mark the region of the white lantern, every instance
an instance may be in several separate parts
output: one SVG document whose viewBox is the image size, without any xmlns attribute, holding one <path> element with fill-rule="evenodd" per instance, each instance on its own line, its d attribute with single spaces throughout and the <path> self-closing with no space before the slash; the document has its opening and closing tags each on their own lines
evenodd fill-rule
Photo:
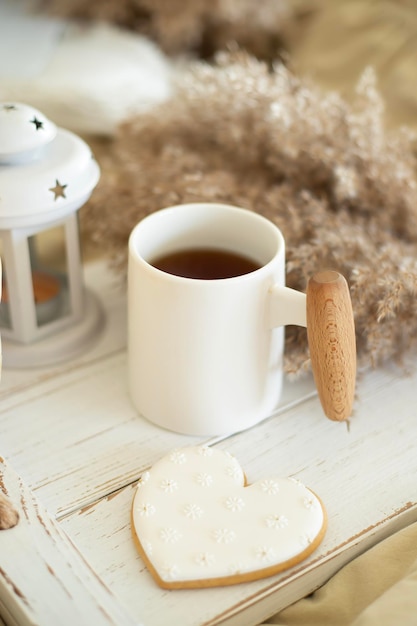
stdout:
<svg viewBox="0 0 417 626">
<path fill-rule="evenodd" d="M 37 110 L 27 105 L 18 103 L 0 103 L 0 251 L 3 267 L 3 295 L 0 307 L 0 328 L 3 341 L 3 363 L 5 367 L 29 367 L 57 362 L 74 356 L 87 347 L 100 331 L 103 319 L 102 310 L 96 298 L 84 287 L 77 211 L 87 201 L 99 179 L 100 171 L 87 144 L 71 132 L 58 128 Z M 51 241 L 56 245 L 51 255 Z"/>
</svg>

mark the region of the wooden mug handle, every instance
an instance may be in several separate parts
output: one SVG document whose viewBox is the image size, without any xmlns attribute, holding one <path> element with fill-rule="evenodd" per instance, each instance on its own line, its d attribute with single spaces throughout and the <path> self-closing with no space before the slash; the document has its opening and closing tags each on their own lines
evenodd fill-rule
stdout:
<svg viewBox="0 0 417 626">
<path fill-rule="evenodd" d="M 348 284 L 345 279 L 340 273 L 330 270 L 326 270 L 316 273 L 309 281 L 307 287 L 306 311 L 307 315 L 307 333 L 313 373 L 320 400 L 326 416 L 332 420 L 341 421 L 348 419 L 351 414 L 354 398 L 356 374 L 356 349 L 354 319 Z"/>
</svg>

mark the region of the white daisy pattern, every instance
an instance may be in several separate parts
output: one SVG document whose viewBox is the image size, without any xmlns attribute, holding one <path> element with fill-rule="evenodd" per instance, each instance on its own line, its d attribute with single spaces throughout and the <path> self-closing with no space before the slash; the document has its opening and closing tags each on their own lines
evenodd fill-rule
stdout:
<svg viewBox="0 0 417 626">
<path fill-rule="evenodd" d="M 259 546 L 256 550 L 256 556 L 260 561 L 265 562 L 270 562 L 274 560 L 275 556 L 275 552 L 273 548 L 272 547 L 263 545 L 264 546 Z"/>
<path fill-rule="evenodd" d="M 213 482 L 213 478 L 210 474 L 202 472 L 196 474 L 195 481 L 202 487 L 208 488 L 208 487 L 212 486 Z"/>
<path fill-rule="evenodd" d="M 236 460 L 235 462 L 228 464 L 225 469 L 226 474 L 238 482 L 242 479 L 242 470 Z"/>
<path fill-rule="evenodd" d="M 203 567 L 207 567 L 215 563 L 215 558 L 213 554 L 207 552 L 203 552 L 196 555 L 195 560 L 196 564 Z"/>
<path fill-rule="evenodd" d="M 186 454 L 181 450 L 175 450 L 170 454 L 170 458 L 169 456 L 171 462 L 177 465 L 181 465 L 185 463 L 186 463 L 187 459 Z"/>
<path fill-rule="evenodd" d="M 236 533 L 232 530 L 225 528 L 218 528 L 220 529 L 215 529 L 213 532 L 213 537 L 217 543 L 228 544 L 233 542 L 236 538 Z"/>
<path fill-rule="evenodd" d="M 179 567 L 175 564 L 166 564 L 162 566 L 162 577 L 166 580 L 174 580 L 178 579 L 180 571 Z"/>
<path fill-rule="evenodd" d="M 273 514 L 266 517 L 265 520 L 266 525 L 270 528 L 278 529 L 282 529 L 288 526 L 289 522 L 288 518 L 284 515 L 280 514 Z"/>
<path fill-rule="evenodd" d="M 176 543 L 180 540 L 182 536 L 181 534 L 177 529 L 169 527 L 166 527 L 161 529 L 159 535 L 160 535 L 160 539 L 165 543 Z"/>
<path fill-rule="evenodd" d="M 303 483 L 299 480 L 293 477 L 289 477 L 289 480 L 298 486 L 302 488 L 304 488 L 305 487 Z"/>
<path fill-rule="evenodd" d="M 198 450 L 198 454 L 204 457 L 209 457 L 213 455 L 213 449 L 207 446 L 199 446 L 197 450 Z"/>
<path fill-rule="evenodd" d="M 148 517 L 155 514 L 156 510 L 155 506 L 148 502 L 144 502 L 146 503 L 141 503 L 137 508 L 137 510 L 140 516 Z"/>
<path fill-rule="evenodd" d="M 166 493 L 172 493 L 178 490 L 178 484 L 175 480 L 169 479 L 163 479 L 160 484 L 160 488 Z"/>
<path fill-rule="evenodd" d="M 183 509 L 183 512 L 186 517 L 193 520 L 199 519 L 203 514 L 204 513 L 203 509 L 199 506 L 195 504 L 186 504 Z"/>
<path fill-rule="evenodd" d="M 303 499 L 303 504 L 305 508 L 309 510 L 315 506 L 316 502 L 313 497 L 309 496 L 308 496 Z"/>
<path fill-rule="evenodd" d="M 225 504 L 226 508 L 231 511 L 234 512 L 238 512 L 242 511 L 245 505 L 245 504 L 244 500 L 240 497 L 236 496 L 231 496 L 227 498 L 226 497 Z"/>
<path fill-rule="evenodd" d="M 145 471 L 138 480 L 137 487 L 140 488 L 149 481 L 150 476 L 150 472 L 149 471 Z"/>
<path fill-rule="evenodd" d="M 274 495 L 278 493 L 279 491 L 279 487 L 278 483 L 274 480 L 270 479 L 267 479 L 260 482 L 260 487 L 263 492 L 268 494 L 270 495 Z"/>
</svg>

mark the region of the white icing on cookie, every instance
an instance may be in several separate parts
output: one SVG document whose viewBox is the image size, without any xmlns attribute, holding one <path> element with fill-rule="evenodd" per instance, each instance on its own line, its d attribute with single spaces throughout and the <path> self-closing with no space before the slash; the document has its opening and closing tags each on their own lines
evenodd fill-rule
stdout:
<svg viewBox="0 0 417 626">
<path fill-rule="evenodd" d="M 173 451 L 156 463 L 138 484 L 133 504 L 133 526 L 143 550 L 162 583 L 201 583 L 208 579 L 236 577 L 236 583 L 240 579 L 259 578 L 266 567 L 270 571 L 295 558 L 303 558 L 310 553 L 318 537 L 322 535 L 325 516 L 320 500 L 300 482 L 286 478 L 267 478 L 246 487 L 244 473 L 237 460 L 221 450 L 204 446 L 197 446 Z"/>
<path fill-rule="evenodd" d="M 178 484 L 175 480 L 169 479 L 165 479 L 164 477 L 164 479 L 160 481 L 159 486 L 162 491 L 166 493 L 172 493 L 178 489 Z"/>
<path fill-rule="evenodd" d="M 176 464 L 182 464 L 186 462 L 187 460 L 186 454 L 181 450 L 174 450 L 170 455 L 170 461 Z"/>
<path fill-rule="evenodd" d="M 226 508 L 233 512 L 238 512 L 242 511 L 245 505 L 244 501 L 241 497 L 237 496 L 228 496 L 230 497 L 226 498 L 225 503 Z"/>
<path fill-rule="evenodd" d="M 195 475 L 195 479 L 198 484 L 202 487 L 210 487 L 213 483 L 213 477 L 209 474 L 208 473 L 200 472 Z"/>
<path fill-rule="evenodd" d="M 280 514 L 271 514 L 273 515 L 268 515 L 265 519 L 266 525 L 270 528 L 280 529 L 284 528 L 288 526 L 289 522 L 288 518 L 284 515 Z"/>
<path fill-rule="evenodd" d="M 183 512 L 186 517 L 194 520 L 200 518 L 203 514 L 204 513 L 203 509 L 199 506 L 195 504 L 186 504 L 183 509 Z"/>
<path fill-rule="evenodd" d="M 182 533 L 177 530 L 177 529 L 169 527 L 165 527 L 160 529 L 159 536 L 162 542 L 166 544 L 167 543 L 177 543 L 182 537 Z"/>
<path fill-rule="evenodd" d="M 227 528 L 218 528 L 220 529 L 215 529 L 213 532 L 213 536 L 214 540 L 218 543 L 228 544 L 236 540 L 236 534 L 234 531 Z"/>
<path fill-rule="evenodd" d="M 155 511 L 155 508 L 152 503 L 144 502 L 139 505 L 138 506 L 137 510 L 139 515 L 144 516 L 149 516 L 154 515 Z"/>
</svg>

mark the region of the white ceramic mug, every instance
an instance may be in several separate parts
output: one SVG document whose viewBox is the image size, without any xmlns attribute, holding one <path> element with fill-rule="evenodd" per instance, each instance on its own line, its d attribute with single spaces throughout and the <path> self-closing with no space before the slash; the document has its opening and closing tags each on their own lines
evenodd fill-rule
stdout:
<svg viewBox="0 0 417 626">
<path fill-rule="evenodd" d="M 280 230 L 269 220 L 252 211 L 221 204 L 200 203 L 175 206 L 158 211 L 144 218 L 132 231 L 129 242 L 128 285 L 128 381 L 131 398 L 138 412 L 153 423 L 170 430 L 191 435 L 220 435 L 233 433 L 251 427 L 271 414 L 279 402 L 283 377 L 284 324 L 306 325 L 306 294 L 285 287 L 285 242 Z M 243 254 L 253 259 L 260 265 L 259 269 L 241 276 L 212 280 L 185 278 L 155 268 L 151 263 L 157 257 L 170 252 L 190 248 L 215 248 Z"/>
</svg>

